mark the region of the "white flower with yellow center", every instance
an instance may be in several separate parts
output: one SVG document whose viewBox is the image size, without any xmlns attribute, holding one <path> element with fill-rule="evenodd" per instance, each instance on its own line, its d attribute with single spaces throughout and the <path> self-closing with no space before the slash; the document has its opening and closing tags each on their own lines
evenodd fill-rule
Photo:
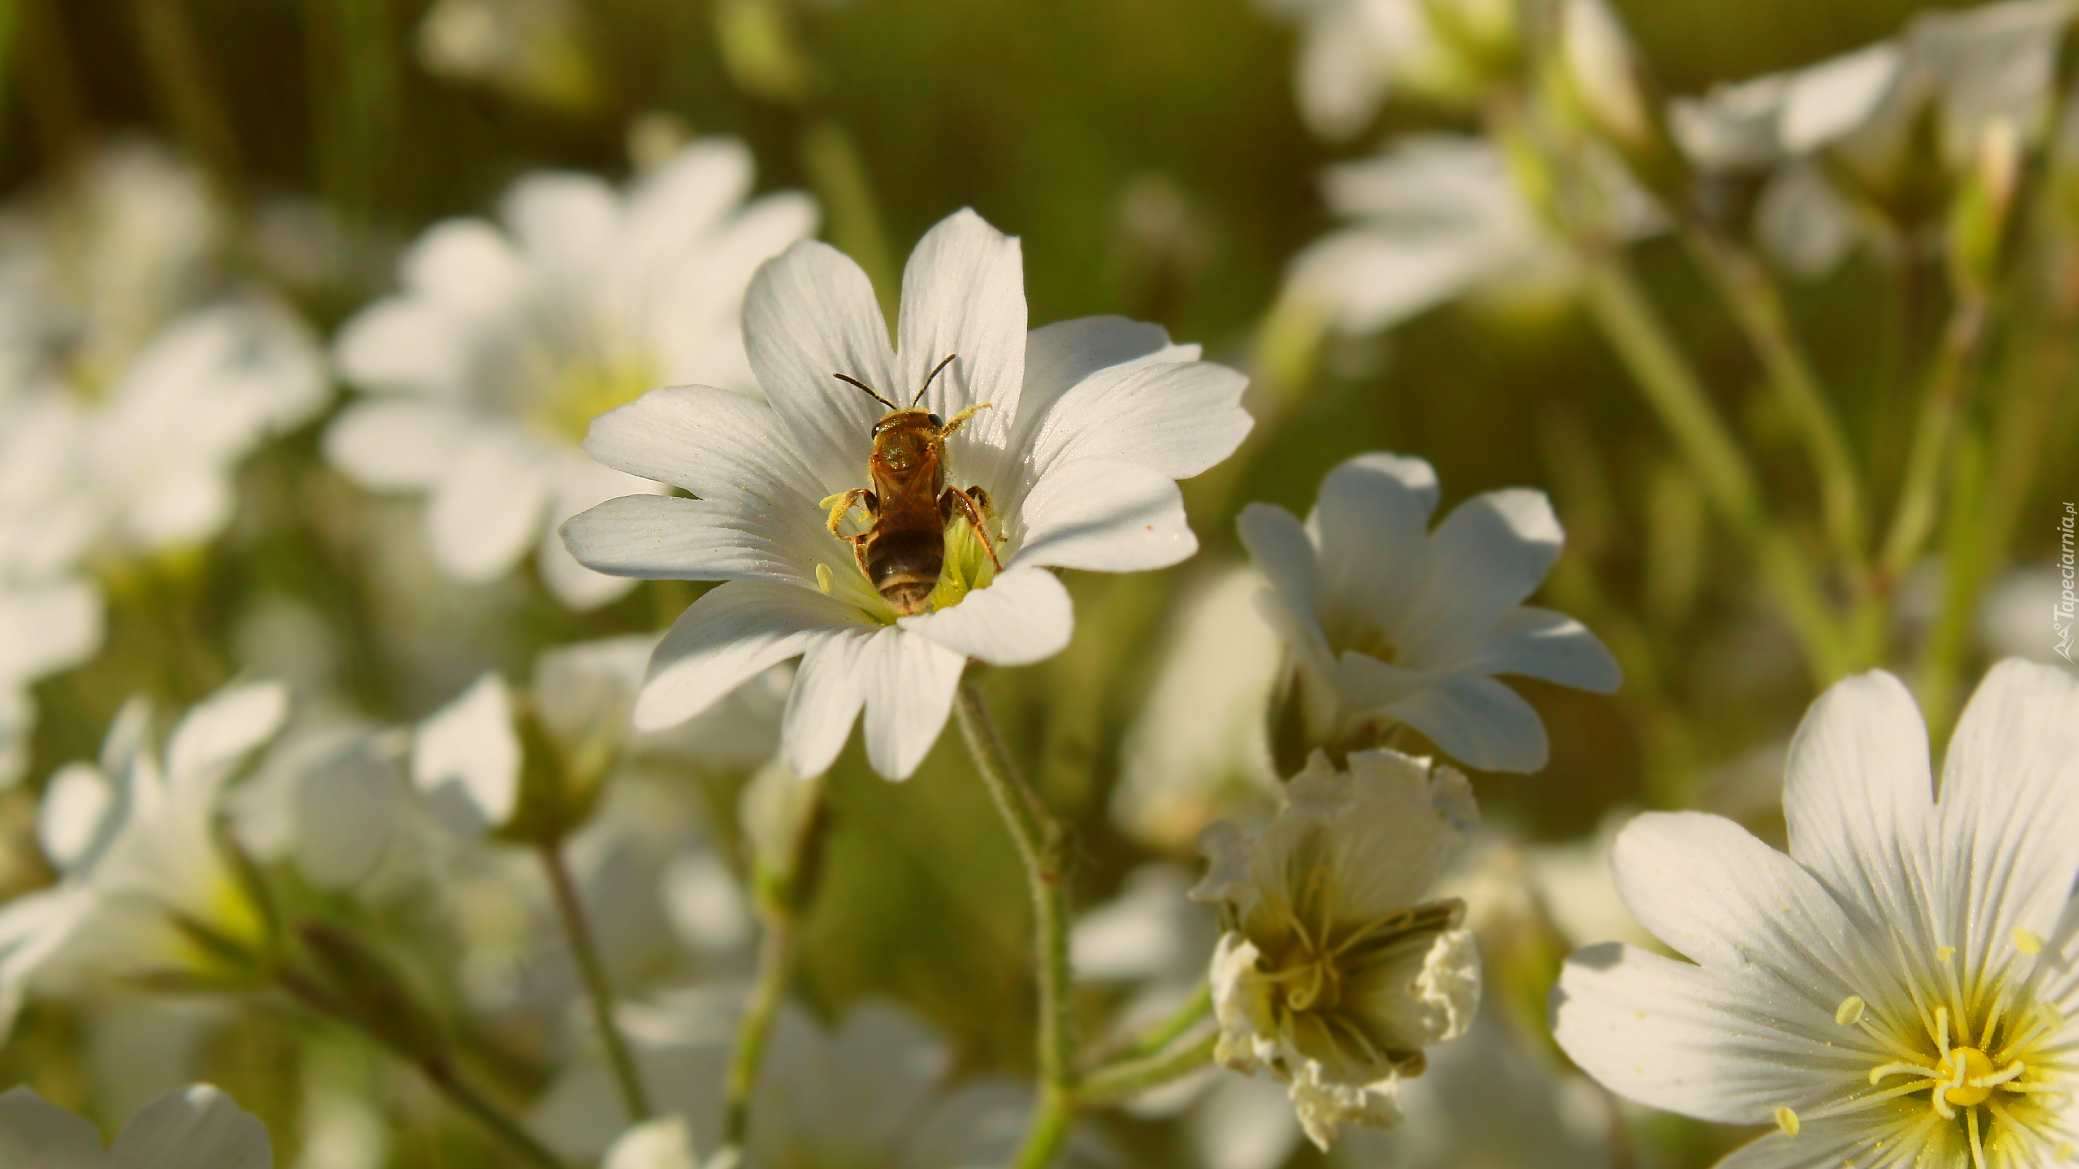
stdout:
<svg viewBox="0 0 2079 1169">
<path fill-rule="evenodd" d="M 1345 461 L 1324 478 L 1314 512 L 1305 525 L 1280 507 L 1252 503 L 1238 521 L 1243 541 L 1271 585 L 1259 608 L 1285 636 L 1297 665 L 1293 716 L 1311 746 L 1359 745 L 1392 723 L 1406 723 L 1463 763 L 1483 769 L 1528 772 L 1543 768 L 1549 747 L 1536 709 L 1493 676 L 1516 674 L 1602 693 L 1614 692 L 1622 676 L 1612 656 L 1585 626 L 1555 611 L 1520 604 L 1538 587 L 1563 548 L 1564 534 L 1544 494 L 1527 488 L 1490 492 L 1461 504 L 1432 532 L 1427 526 L 1440 494 L 1433 469 L 1423 460 L 1375 452 Z"/>
<path fill-rule="evenodd" d="M 1251 834 L 1224 822 L 1209 828 L 1201 844 L 1211 866 L 1192 896 L 1218 905 L 1224 930 L 1210 972 L 1220 1033 L 1216 1059 L 1244 1074 L 1264 1071 L 1285 1083 L 1307 1136 L 1325 1150 L 1344 1123 L 1387 1128 L 1399 1121 L 1398 1084 L 1425 1068 L 1424 1048 L 1457 1038 L 1471 1021 L 1479 999 L 1481 969 L 1461 900 L 1428 900 L 1432 884 L 1463 848 L 1477 821 L 1477 809 L 1463 775 L 1392 751 L 1352 752 L 1343 771 L 1318 752 L 1286 789 L 1284 806 L 1269 824 Z"/>
<path fill-rule="evenodd" d="M 1234 451 L 1252 423 L 1238 402 L 1246 379 L 1169 342 L 1161 329 L 1113 318 L 1085 318 L 1027 331 L 1020 245 L 965 210 L 938 224 L 920 241 L 905 270 L 896 347 L 863 270 L 823 243 L 800 242 L 760 271 L 745 302 L 744 336 L 766 403 L 699 385 L 658 389 L 595 422 L 585 448 L 611 468 L 681 486 L 696 499 L 637 496 L 613 500 L 571 520 L 562 531 L 579 562 L 616 575 L 724 581 L 686 609 L 658 649 L 633 716 L 639 730 L 668 726 L 700 713 L 759 669 L 801 657 L 782 726 L 789 763 L 803 776 L 827 771 L 863 710 L 868 758 L 884 777 L 907 777 L 939 737 L 966 659 L 1020 665 L 1057 653 L 1073 626 L 1069 596 L 1051 568 L 1130 572 L 1170 566 L 1196 551 L 1175 481 L 1199 474 Z M 865 570 L 876 554 L 862 543 L 878 423 L 892 415 L 910 429 L 947 427 L 939 483 L 913 444 L 891 456 L 891 471 L 919 480 L 916 496 L 877 502 L 886 512 L 904 511 L 905 576 L 878 589 Z M 981 515 L 991 549 L 978 537 L 966 506 Z"/>
<path fill-rule="evenodd" d="M 1302 43 L 1297 75 L 1299 104 L 1311 127 L 1324 137 L 1345 138 L 1364 128 L 1390 90 L 1407 89 L 1430 99 L 1472 104 L 1518 51 L 1518 6 L 1510 0 L 1264 0 L 1264 7 L 1302 25 Z"/>
<path fill-rule="evenodd" d="M 345 377 L 371 394 L 347 408 L 326 435 L 327 458 L 366 488 L 427 493 L 427 523 L 434 559 L 453 580 L 482 583 L 505 574 L 537 544 L 542 580 L 565 605 L 582 609 L 604 604 L 633 586 L 579 567 L 554 534 L 563 520 L 603 500 L 657 486 L 593 462 L 578 448 L 590 420 L 659 384 L 702 383 L 745 394 L 756 390 L 738 326 L 743 296 L 757 266 L 815 228 L 815 209 L 805 195 L 785 192 L 744 204 L 753 179 L 750 152 L 732 140 L 696 142 L 621 193 L 589 174 L 551 173 L 523 177 L 502 201 L 502 227 L 477 219 L 452 219 L 428 230 L 402 260 L 402 290 L 349 320 L 335 347 Z"/>
<path fill-rule="evenodd" d="M 125 707 L 109 734 L 100 765 L 74 763 L 52 777 L 39 811 L 38 840 L 61 880 L 0 906 L 0 1035 L 28 992 L 67 994 L 110 978 L 173 976 L 196 983 L 237 976 L 236 955 L 258 955 L 265 941 L 265 917 L 219 841 L 218 820 L 224 788 L 284 725 L 288 692 L 277 683 L 257 683 L 226 689 L 196 707 L 174 728 L 162 755 L 150 742 L 150 704 L 139 698 Z"/>
<path fill-rule="evenodd" d="M 2079 971 L 2079 919 L 2072 893 L 2079 866 L 2079 680 L 2042 665 L 2008 660 L 1990 673 L 1960 719 L 1938 784 L 1930 772 L 1925 731 L 1910 693 L 1891 675 L 1873 672 L 1836 684 L 1812 707 L 1795 741 L 1786 770 L 1787 857 L 1717 815 L 1649 813 L 1625 828 L 1611 854 L 1619 889 L 1637 919 L 1690 963 L 1612 943 L 1570 957 L 1553 998 L 1555 1036 L 1571 1057 L 1608 1088 L 1643 1104 L 1723 1123 L 1776 1125 L 1776 1130 L 1720 1162 L 1738 1168 L 1941 1165 L 1986 1169 L 2069 1163 L 2079 1149 Z"/>
</svg>

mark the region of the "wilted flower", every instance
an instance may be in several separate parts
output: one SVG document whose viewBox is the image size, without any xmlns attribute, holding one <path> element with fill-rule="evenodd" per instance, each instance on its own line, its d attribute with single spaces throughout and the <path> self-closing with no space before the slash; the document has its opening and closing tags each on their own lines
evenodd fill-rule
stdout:
<svg viewBox="0 0 2079 1169">
<path fill-rule="evenodd" d="M 1068 594 L 1050 568 L 1134 571 L 1173 565 L 1196 549 L 1174 480 L 1195 476 L 1232 452 L 1251 426 L 1238 401 L 1246 379 L 1168 341 L 1161 329 L 1106 317 L 1064 322 L 1027 333 L 1020 247 L 968 211 L 947 218 L 921 240 L 906 269 L 896 350 L 863 270 L 829 246 L 804 241 L 761 270 L 746 301 L 744 335 L 768 404 L 702 386 L 658 389 L 595 422 L 585 448 L 613 468 L 679 485 L 698 499 L 639 496 L 612 500 L 568 522 L 563 531 L 575 556 L 591 568 L 631 576 L 724 580 L 686 609 L 658 649 L 634 716 L 638 727 L 663 727 L 699 713 L 755 671 L 801 656 L 783 730 L 790 765 L 805 776 L 827 771 L 863 708 L 867 754 L 876 770 L 892 779 L 910 775 L 939 736 L 968 656 L 1003 665 L 1032 663 L 1061 649 L 1073 625 Z M 887 398 L 965 425 L 945 439 L 945 485 L 976 492 L 994 557 L 963 519 L 946 524 L 943 569 L 922 610 L 904 616 L 869 581 L 849 540 L 831 530 L 833 503 L 867 484 L 876 424 L 886 409 L 837 375 L 856 378 Z"/>
<path fill-rule="evenodd" d="M 549 173 L 525 176 L 504 197 L 501 227 L 476 219 L 449 219 L 424 234 L 402 261 L 403 291 L 362 311 L 342 329 L 335 354 L 347 378 L 372 394 L 348 406 L 325 436 L 327 457 L 366 488 L 428 493 L 427 527 L 435 560 L 454 580 L 483 583 L 507 572 L 535 545 L 544 584 L 570 608 L 592 608 L 626 593 L 632 585 L 581 568 L 554 535 L 557 524 L 606 498 L 660 487 L 588 460 L 577 446 L 592 418 L 661 383 L 699 382 L 748 393 L 755 388 L 738 325 L 743 294 L 757 265 L 813 230 L 816 212 L 806 196 L 786 192 L 743 204 L 752 182 L 751 154 L 734 140 L 698 141 L 620 194 L 588 174 Z"/>
<path fill-rule="evenodd" d="M 1425 1048 L 1457 1038 L 1470 1022 L 1480 995 L 1479 961 L 1460 900 L 1426 900 L 1432 884 L 1463 847 L 1478 819 L 1470 788 L 1462 774 L 1390 751 L 1352 752 L 1345 771 L 1318 752 L 1287 786 L 1284 806 L 1269 824 L 1250 834 L 1223 822 L 1209 829 L 1202 844 L 1211 865 L 1192 896 L 1218 905 L 1225 931 L 1213 957 L 1211 979 L 1221 1031 L 1216 1059 L 1245 1074 L 1265 1071 L 1286 1084 L 1306 1135 L 1325 1150 L 1345 1123 L 1387 1128 L 1399 1121 L 1398 1084 L 1425 1068 Z"/>
<path fill-rule="evenodd" d="M 1391 326 L 1463 295 L 1489 293 L 1521 298 L 1528 293 L 1569 290 L 1579 278 L 1579 264 L 1571 247 L 1527 200 L 1504 152 L 1486 139 L 1437 134 L 1403 136 L 1378 157 L 1329 169 L 1322 180 L 1331 210 L 1354 223 L 1315 242 L 1291 262 L 1283 296 L 1289 301 L 1313 306 L 1345 333 L 1364 333 Z M 1659 229 L 1662 221 L 1650 203 L 1610 159 L 1590 151 L 1577 202 L 1603 233 L 1618 239 L 1638 238 Z"/>
<path fill-rule="evenodd" d="M 245 963 L 260 956 L 268 942 L 266 911 L 217 837 L 222 789 L 280 728 L 287 714 L 286 690 L 274 683 L 230 687 L 190 711 L 174 729 L 162 754 L 151 744 L 149 703 L 133 699 L 111 729 L 99 766 L 76 762 L 53 777 L 43 799 L 38 826 L 39 843 L 62 877 L 57 885 L 18 897 L 0 907 L 0 1024 L 10 1023 L 26 992 L 61 993 L 78 989 L 81 981 L 117 977 L 170 978 L 202 983 L 250 976 Z"/>
<path fill-rule="evenodd" d="M 1421 459 L 1374 453 L 1347 460 L 1324 478 L 1315 510 L 1305 526 L 1280 507 L 1252 503 L 1239 519 L 1242 539 L 1271 585 L 1261 609 L 1287 639 L 1297 668 L 1279 726 L 1281 761 L 1304 754 L 1289 747 L 1359 744 L 1393 722 L 1407 724 L 1465 763 L 1483 769 L 1528 772 L 1543 768 L 1549 748 L 1538 712 L 1494 675 L 1517 674 L 1607 694 L 1619 686 L 1620 670 L 1600 641 L 1580 623 L 1557 612 L 1520 604 L 1537 588 L 1559 554 L 1565 536 L 1543 493 L 1522 488 L 1491 492 L 1461 504 L 1432 532 L 1427 528 L 1439 494 L 1434 470 Z"/>
<path fill-rule="evenodd" d="M 1265 0 L 1265 8 L 1303 24 L 1301 57 L 1297 72 L 1300 108 L 1317 134 L 1345 138 L 1362 129 L 1391 90 L 1405 89 L 1432 100 L 1471 104 L 1510 67 L 1518 51 L 1519 36 L 1517 7 L 1513 0 Z"/>
<path fill-rule="evenodd" d="M 112 1146 L 104 1151 L 101 1136 L 92 1123 L 41 1099 L 28 1087 L 17 1087 L 0 1096 L 0 1164 L 28 1169 L 270 1169 L 273 1161 L 272 1145 L 264 1125 L 211 1085 L 198 1084 L 156 1100 L 130 1120 Z"/>
<path fill-rule="evenodd" d="M 1727 1164 L 1793 1166 L 1911 1164 L 2030 1166 L 2070 1160 L 2079 1132 L 2070 1108 L 2079 1004 L 2072 889 L 2079 872 L 2079 679 L 2045 666 L 2009 660 L 1990 673 L 1960 719 L 1938 785 L 1930 773 L 1925 730 L 1909 691 L 1888 673 L 1870 673 L 1836 684 L 1810 710 L 1790 754 L 1784 796 L 1790 855 L 1776 852 L 1727 819 L 1699 813 L 1647 813 L 1622 832 L 1611 855 L 1620 891 L 1639 921 L 1695 965 L 1621 945 L 1594 946 L 1570 958 L 1552 1000 L 1555 1035 L 1572 1058 L 1607 1087 L 1640 1103 L 1722 1123 L 1778 1126 Z"/>
</svg>

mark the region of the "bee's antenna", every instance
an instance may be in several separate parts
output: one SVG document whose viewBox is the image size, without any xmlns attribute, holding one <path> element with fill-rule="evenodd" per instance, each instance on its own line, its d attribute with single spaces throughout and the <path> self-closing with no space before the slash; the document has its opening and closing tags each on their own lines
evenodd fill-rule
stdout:
<svg viewBox="0 0 2079 1169">
<path fill-rule="evenodd" d="M 958 353 L 951 353 L 936 366 L 935 366 L 913 398 L 912 407 L 914 409 L 934 379 L 942 371 L 956 359 Z"/>
<path fill-rule="evenodd" d="M 834 377 L 859 389 L 892 411 L 902 409 L 863 382 L 844 373 L 832 373 Z"/>
</svg>

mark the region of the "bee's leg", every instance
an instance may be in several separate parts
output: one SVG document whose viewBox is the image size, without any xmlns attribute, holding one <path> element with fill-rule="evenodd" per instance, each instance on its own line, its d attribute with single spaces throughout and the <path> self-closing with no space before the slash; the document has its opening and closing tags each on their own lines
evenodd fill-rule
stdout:
<svg viewBox="0 0 2079 1169">
<path fill-rule="evenodd" d="M 857 565 L 862 575 L 871 583 L 872 576 L 868 569 L 867 556 L 867 544 L 870 533 L 846 538 L 851 544 L 853 548 Z"/>
<path fill-rule="evenodd" d="M 869 488 L 855 488 L 848 491 L 832 495 L 822 500 L 819 505 L 829 510 L 827 525 L 830 532 L 842 539 L 852 539 L 841 535 L 840 528 L 843 520 L 855 504 L 863 500 L 870 517 L 877 509 L 877 501 Z"/>
<path fill-rule="evenodd" d="M 970 521 L 974 531 L 996 569 L 1001 572 L 1003 567 L 985 527 L 983 512 L 987 505 L 987 494 L 978 486 L 964 491 L 949 487 L 940 496 L 940 508 L 942 516 L 949 518 L 955 509 L 963 512 Z"/>
<path fill-rule="evenodd" d="M 993 403 L 982 403 L 962 411 L 953 416 L 941 430 L 941 437 L 950 436 L 964 425 L 964 423 L 979 411 L 993 407 Z"/>
</svg>

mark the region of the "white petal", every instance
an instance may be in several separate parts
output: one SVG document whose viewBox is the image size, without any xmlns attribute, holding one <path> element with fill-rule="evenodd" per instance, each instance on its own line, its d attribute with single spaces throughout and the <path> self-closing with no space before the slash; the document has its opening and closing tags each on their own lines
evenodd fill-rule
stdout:
<svg viewBox="0 0 2079 1169">
<path fill-rule="evenodd" d="M 1439 651 L 1469 634 L 1491 628 L 1539 587 L 1563 548 L 1564 534 L 1545 494 L 1530 489 L 1509 489 L 1480 495 L 1458 506 L 1431 534 L 1429 578 L 1414 612 L 1399 633 L 1402 654 L 1426 662 L 1432 647 Z"/>
<path fill-rule="evenodd" d="M 813 505 L 801 488 L 815 481 L 793 446 L 793 437 L 768 404 L 723 390 L 701 386 L 675 386 L 651 390 L 634 401 L 593 419 L 583 450 L 604 465 L 644 478 L 670 483 L 703 498 L 742 498 L 777 506 L 799 499 Z M 864 471 L 863 457 L 855 471 Z"/>
<path fill-rule="evenodd" d="M 1006 569 L 985 588 L 969 592 L 958 605 L 921 616 L 899 618 L 898 624 L 962 655 L 1004 666 L 1029 664 L 1053 655 L 1066 646 L 1073 628 L 1073 609 L 1068 593 L 1052 572 L 1039 568 Z"/>
<path fill-rule="evenodd" d="M 864 732 L 869 763 L 884 779 L 906 779 L 923 760 L 937 740 L 950 711 L 966 658 L 914 633 L 898 629 L 886 629 L 878 633 L 862 666 L 866 702 Z"/>
<path fill-rule="evenodd" d="M 496 335 L 495 328 L 442 304 L 395 296 L 367 307 L 343 324 L 333 344 L 333 358 L 347 382 L 366 390 L 452 401 L 464 400 L 476 381 L 486 350 Z"/>
<path fill-rule="evenodd" d="M 97 1169 L 103 1162 L 101 1136 L 91 1123 L 62 1108 L 46 1102 L 27 1086 L 17 1086 L 0 1096 L 0 1164 L 31 1169 Z"/>
<path fill-rule="evenodd" d="M 892 400 L 899 380 L 886 326 L 867 275 L 848 257 L 820 241 L 801 241 L 760 269 L 746 297 L 743 317 L 746 347 L 760 386 L 823 494 L 854 486 L 870 454 L 872 425 L 886 412 L 883 406 L 832 376 L 839 372 L 861 380 Z"/>
<path fill-rule="evenodd" d="M 676 239 L 704 234 L 714 229 L 731 209 L 749 192 L 753 178 L 753 161 L 746 145 L 734 139 L 717 137 L 695 140 L 639 181 L 627 196 L 627 225 L 631 237 L 655 252 L 672 248 Z"/>
<path fill-rule="evenodd" d="M 635 727 L 642 731 L 659 730 L 693 718 L 758 672 L 803 653 L 815 634 L 850 629 L 868 624 L 859 612 L 811 590 L 763 581 L 730 581 L 709 590 L 681 614 L 654 653 L 634 715 Z"/>
<path fill-rule="evenodd" d="M 820 776 L 831 767 L 847 741 L 866 700 L 866 677 L 863 663 L 877 634 L 873 628 L 862 625 L 844 629 L 817 633 L 809 638 L 783 714 L 782 735 L 788 764 L 797 776 Z"/>
<path fill-rule="evenodd" d="M 1622 681 L 1622 670 L 1606 647 L 1582 623 L 1555 611 L 1527 606 L 1515 610 L 1502 620 L 1466 658 L 1439 667 L 1475 672 L 1527 676 L 1601 694 L 1615 693 Z"/>
<path fill-rule="evenodd" d="M 289 694 L 287 687 L 279 682 L 262 682 L 225 689 L 191 710 L 174 729 L 166 751 L 168 783 L 175 788 L 207 787 L 220 782 L 250 753 L 278 732 L 288 716 Z"/>
<path fill-rule="evenodd" d="M 1948 749 L 1939 795 L 1937 864 L 1946 864 L 1950 889 L 1972 889 L 1973 897 L 1955 899 L 1952 937 L 1971 929 L 1974 953 L 1986 955 L 1995 944 L 2004 947 L 2016 926 L 2048 938 L 2069 899 L 2079 870 L 2079 678 L 2055 667 L 2014 659 L 1995 665 L 1965 709 Z"/>
<path fill-rule="evenodd" d="M 272 1146 L 264 1124 L 238 1107 L 226 1094 L 207 1084 L 198 1084 L 165 1097 L 147 1107 L 128 1123 L 109 1151 L 105 1169 L 269 1169 L 273 1159 Z"/>
<path fill-rule="evenodd" d="M 1566 961 L 1552 999 L 1553 1036 L 1571 1059 L 1604 1086 L 1639 1103 L 1701 1119 L 1736 1124 L 1768 1123 L 1777 1107 L 1795 1107 L 1839 1091 L 1845 1077 L 1827 1064 L 1840 1057 L 1811 1033 L 1786 1025 L 1747 989 L 1707 970 L 1619 943 L 1602 943 L 1576 952 Z M 1867 1071 L 1867 1058 L 1857 1057 L 1857 1069 Z"/>
<path fill-rule="evenodd" d="M 1422 732 L 1451 756 L 1476 769 L 1525 773 L 1541 770 L 1548 760 L 1548 740 L 1536 709 L 1505 685 L 1487 676 L 1459 675 L 1442 678 L 1385 708 L 1385 712 Z M 1371 661 L 1358 654 L 1346 654 L 1342 660 L 1345 669 Z"/>
<path fill-rule="evenodd" d="M 1830 892 L 1792 859 L 1763 843 L 1730 819 L 1702 813 L 1643 813 L 1628 824 L 1612 846 L 1611 863 L 1618 891 L 1635 918 L 1658 938 L 1702 966 L 1743 977 L 1764 990 L 1780 1020 L 1794 1018 L 1808 1022 L 1812 1033 L 1831 1034 L 1833 1011 L 1850 993 L 1888 1002 L 1891 980 L 1881 959 L 1863 953 L 1862 937 Z M 1861 1051 L 1874 1056 L 1881 1050 L 1860 1031 L 1840 1027 L 1834 1041 L 1844 1048 L 1842 1067 L 1851 1066 Z"/>
<path fill-rule="evenodd" d="M 517 803 L 522 757 L 509 689 L 499 674 L 489 671 L 454 701 L 423 721 L 414 736 L 411 754 L 412 780 L 441 819 L 459 832 L 474 833 L 501 826 L 511 817 Z"/>
<path fill-rule="evenodd" d="M 1887 1144 L 1893 1151 L 1889 1160 L 1880 1152 L 1873 1157 L 1869 1150 L 1879 1147 L 1873 1143 L 1884 1130 L 1926 1131 L 1921 1123 L 1928 1110 L 1921 1099 L 1897 1101 L 1897 1112 L 1911 1111 L 1911 1121 L 1891 1127 L 1869 1115 L 1855 1115 L 1802 1122 L 1795 1137 L 1779 1130 L 1769 1132 L 1720 1159 L 1712 1169 L 1836 1169 L 1847 1164 L 1868 1165 L 1875 1169 L 1903 1169 L 1907 1164 L 1969 1164 L 1967 1151 L 1952 1148 L 1953 1157 L 1933 1147 L 1941 1138 L 1940 1130 L 1927 1132 L 1926 1145 L 1908 1141 Z"/>
<path fill-rule="evenodd" d="M 10 688 L 81 663 L 99 647 L 103 636 L 102 603 L 97 589 L 80 581 L 0 592 L 0 688 Z"/>
<path fill-rule="evenodd" d="M 806 587 L 814 585 L 814 568 L 792 547 L 774 538 L 762 509 L 732 500 L 696 499 L 651 495 L 635 495 L 607 501 L 567 521 L 560 530 L 566 545 L 579 562 L 601 573 L 657 579 L 714 580 L 772 580 Z"/>
<path fill-rule="evenodd" d="M 593 175 L 569 172 L 540 172 L 521 177 L 501 199 L 501 216 L 511 228 L 530 267 L 550 282 L 590 281 L 611 254 L 612 241 L 620 216 L 619 198 L 607 184 Z"/>
<path fill-rule="evenodd" d="M 1321 614 L 1324 588 L 1316 548 L 1303 525 L 1286 509 L 1263 503 L 1252 503 L 1244 507 L 1237 523 L 1240 539 L 1260 572 L 1267 578 L 1278 603 L 1305 638 L 1305 648 L 1316 663 L 1326 668 L 1334 660 L 1322 629 Z"/>
<path fill-rule="evenodd" d="M 1134 365 L 1101 370 L 1066 392 L 1053 407 L 1035 442 L 1033 460 L 1043 471 L 1059 461 L 1100 458 L 1134 461 L 1176 479 L 1191 478 L 1231 455 L 1253 427 L 1253 420 L 1240 404 L 1249 380 L 1242 373 L 1208 361 Z"/>
<path fill-rule="evenodd" d="M 304 875 L 321 888 L 341 889 L 357 884 L 372 874 L 389 850 L 404 799 L 404 785 L 394 763 L 368 735 L 356 735 L 321 758 L 310 761 L 310 769 L 292 789 L 291 815 L 296 862 Z"/>
<path fill-rule="evenodd" d="M 1018 415 L 1026 351 L 1026 307 L 1020 241 L 996 230 L 970 209 L 962 209 L 938 223 L 916 245 L 905 268 L 898 325 L 897 383 L 875 387 L 905 407 L 934 365 L 952 353 L 959 356 L 925 393 L 925 406 L 946 417 L 973 404 L 994 402 L 996 418 L 977 418 L 969 425 L 986 434 Z"/>
<path fill-rule="evenodd" d="M 1905 58 L 1896 44 L 1882 42 L 1799 71 L 1792 78 L 1782 111 L 1779 133 L 1786 149 L 1793 153 L 1808 153 L 1847 137 L 1868 123 L 1898 83 L 1904 71 Z"/>
<path fill-rule="evenodd" d="M 607 1151 L 599 1169 L 697 1169 L 698 1163 L 693 1150 L 691 1129 L 682 1117 L 672 1116 L 642 1123 L 624 1132 Z"/>
<path fill-rule="evenodd" d="M 599 573 L 580 564 L 568 550 L 558 528 L 553 526 L 544 531 L 537 548 L 537 567 L 545 588 L 565 607 L 577 612 L 587 612 L 626 596 L 636 585 L 635 580 Z"/>
<path fill-rule="evenodd" d="M 38 807 L 37 840 L 48 860 L 63 873 L 69 873 L 89 860 L 120 825 L 119 794 L 105 773 L 91 764 L 76 762 L 61 768 L 48 782 Z"/>
<path fill-rule="evenodd" d="M 1197 346 L 1171 346 L 1167 333 L 1158 325 L 1136 322 L 1120 316 L 1094 316 L 1057 322 L 1032 329 L 1027 335 L 1024 383 L 1018 399 L 1019 409 L 1012 449 L 1027 450 L 1061 396 L 1099 371 L 1129 362 L 1170 361 L 1195 361 L 1200 354 Z"/>
<path fill-rule="evenodd" d="M 1836 683 L 1811 706 L 1793 739 L 1787 763 L 1783 803 L 1790 855 L 1819 879 L 1864 927 L 1890 929 L 1926 921 L 1919 891 L 1929 888 L 1923 858 L 1935 815 L 1926 733 L 1914 698 L 1894 676 L 1874 671 Z M 1960 939 L 1950 938 L 1927 945 L 1957 944 Z"/>
<path fill-rule="evenodd" d="M 357 401 L 344 409 L 324 434 L 324 450 L 327 460 L 364 487 L 379 490 L 426 489 L 440 478 L 468 425 L 468 418 L 457 409 L 439 402 L 405 398 L 378 399 Z"/>
<path fill-rule="evenodd" d="M 1382 631 L 1394 630 L 1413 608 L 1431 568 L 1428 523 L 1440 493 L 1435 472 L 1425 460 L 1374 451 L 1345 461 L 1323 478 L 1310 524 L 1319 542 L 1322 585 L 1335 610 L 1368 614 Z"/>
<path fill-rule="evenodd" d="M 482 219 L 457 218 L 441 221 L 423 233 L 401 260 L 402 283 L 412 292 L 422 294 L 419 304 L 437 304 L 445 311 L 469 317 L 500 315 L 525 288 L 527 277 L 526 265 L 503 234 Z M 410 303 L 406 298 L 394 298 L 382 304 Z"/>
<path fill-rule="evenodd" d="M 1059 464 L 1034 484 L 1021 509 L 1027 531 L 1008 567 L 1031 565 L 1118 572 L 1164 568 L 1187 558 L 1197 550 L 1197 541 L 1186 521 L 1180 492 L 1168 476 L 1135 463 L 1090 459 Z"/>
<path fill-rule="evenodd" d="M 451 465 L 435 488 L 426 520 L 433 558 L 451 578 L 467 583 L 485 583 L 510 570 L 536 539 L 549 492 L 548 467 L 544 456 L 529 440 L 517 434 L 494 430 L 470 435 L 453 455 Z"/>
</svg>

